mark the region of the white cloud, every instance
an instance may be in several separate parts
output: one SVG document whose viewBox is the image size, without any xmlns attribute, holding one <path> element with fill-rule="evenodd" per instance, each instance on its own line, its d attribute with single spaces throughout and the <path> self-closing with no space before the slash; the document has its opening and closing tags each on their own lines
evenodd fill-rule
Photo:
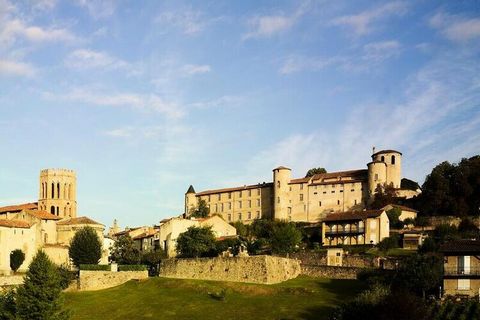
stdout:
<svg viewBox="0 0 480 320">
<path fill-rule="evenodd" d="M 101 106 L 124 107 L 129 107 L 138 110 L 149 111 L 161 113 L 170 118 L 180 118 L 184 116 L 185 112 L 182 107 L 175 103 L 166 101 L 162 98 L 154 94 L 147 95 L 131 93 L 100 93 L 86 89 L 76 88 L 65 94 L 59 94 L 48 92 L 43 92 L 43 97 L 47 99 L 54 100 L 77 102 Z"/>
<path fill-rule="evenodd" d="M 116 1 L 112 0 L 76 0 L 76 4 L 81 7 L 85 8 L 94 19 L 105 18 L 111 16 L 115 12 L 116 6 Z"/>
<path fill-rule="evenodd" d="M 178 11 L 172 11 L 164 12 L 157 16 L 155 22 L 160 24 L 166 27 L 174 27 L 180 29 L 184 34 L 191 35 L 196 34 L 202 31 L 211 21 L 204 17 L 204 15 L 201 11 L 195 10 L 190 7 L 188 7 Z"/>
<path fill-rule="evenodd" d="M 187 64 L 182 67 L 182 71 L 187 75 L 191 75 L 208 73 L 212 70 L 211 69 L 210 65 L 201 65 Z"/>
<path fill-rule="evenodd" d="M 1 29 L 0 34 L 0 42 L 10 46 L 19 36 L 27 40 L 35 43 L 52 42 L 71 42 L 76 41 L 79 39 L 65 28 L 56 28 L 52 27 L 48 28 L 44 28 L 39 26 L 32 26 L 26 25 L 22 20 L 16 19 L 7 21 L 2 25 L 0 25 Z"/>
<path fill-rule="evenodd" d="M 113 57 L 108 54 L 104 52 L 100 52 L 87 49 L 79 49 L 72 52 L 66 57 L 64 62 L 66 66 L 71 68 L 78 69 L 102 68 L 109 69 L 120 69 L 129 67 L 128 63 L 120 59 Z"/>
<path fill-rule="evenodd" d="M 238 96 L 226 95 L 218 98 L 207 101 L 201 102 L 196 102 L 189 105 L 189 107 L 191 107 L 201 109 L 206 109 L 222 107 L 226 106 L 227 107 L 233 106 L 237 106 L 245 100 L 245 99 L 246 98 Z"/>
<path fill-rule="evenodd" d="M 337 18 L 332 21 L 332 25 L 339 26 L 343 26 L 351 28 L 355 34 L 359 36 L 364 35 L 370 33 L 373 29 L 372 24 L 378 20 L 385 19 L 391 16 L 401 16 L 407 12 L 407 4 L 402 1 L 395 1 L 383 5 L 379 7 L 373 8 L 354 15 L 348 15 L 342 16 Z"/>
<path fill-rule="evenodd" d="M 43 11 L 47 11 L 51 10 L 56 6 L 57 2 L 57 0 L 34 0 L 33 3 L 33 8 L 37 10 Z"/>
<path fill-rule="evenodd" d="M 245 40 L 253 38 L 267 38 L 288 30 L 305 14 L 309 4 L 309 2 L 303 2 L 295 11 L 292 15 L 279 14 L 277 15 L 270 15 L 256 16 L 249 19 L 248 23 L 250 31 L 243 35 L 241 39 Z"/>
<path fill-rule="evenodd" d="M 400 52 L 401 46 L 398 41 L 391 40 L 389 41 L 375 42 L 364 45 L 363 49 L 364 53 L 362 59 L 374 62 L 380 62 L 395 56 L 398 56 Z"/>
<path fill-rule="evenodd" d="M 338 57 L 322 58 L 324 57 L 309 57 L 294 55 L 288 57 L 283 61 L 279 71 L 280 74 L 291 74 L 296 72 L 307 71 L 318 71 L 330 66 L 341 63 L 342 58 Z"/>
<path fill-rule="evenodd" d="M 429 22 L 431 27 L 438 29 L 446 38 L 452 41 L 459 42 L 467 42 L 475 39 L 480 38 L 480 18 L 467 18 L 460 16 L 452 15 L 444 13 L 439 12 L 430 18 Z"/>
<path fill-rule="evenodd" d="M 31 65 L 26 63 L 20 62 L 15 61 L 3 60 L 0 59 L 0 75 L 7 75 L 16 76 L 31 77 L 35 75 L 36 71 L 36 69 Z"/>
</svg>

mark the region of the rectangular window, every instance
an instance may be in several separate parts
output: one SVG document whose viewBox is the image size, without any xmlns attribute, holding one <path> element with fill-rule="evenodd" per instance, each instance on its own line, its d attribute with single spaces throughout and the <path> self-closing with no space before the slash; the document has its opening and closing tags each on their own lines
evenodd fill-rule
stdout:
<svg viewBox="0 0 480 320">
<path fill-rule="evenodd" d="M 320 200 L 319 202 L 319 206 L 322 206 L 322 202 Z"/>
<path fill-rule="evenodd" d="M 300 190 L 303 190 L 303 184 L 300 184 Z"/>
<path fill-rule="evenodd" d="M 251 189 L 249 189 L 248 191 L 248 195 L 250 198 L 251 194 Z"/>
<path fill-rule="evenodd" d="M 209 194 L 208 198 L 208 202 L 210 202 L 211 199 Z"/>
<path fill-rule="evenodd" d="M 337 200 L 337 205 L 340 205 L 340 200 Z"/>
<path fill-rule="evenodd" d="M 376 182 L 378 179 L 378 174 L 375 174 L 374 179 Z"/>
<path fill-rule="evenodd" d="M 288 207 L 287 210 L 288 215 L 291 215 L 292 209 L 291 207 Z"/>
<path fill-rule="evenodd" d="M 458 290 L 469 290 L 470 288 L 470 279 L 458 279 Z"/>
<path fill-rule="evenodd" d="M 257 211 L 256 214 L 257 219 L 260 219 L 260 211 Z"/>
<path fill-rule="evenodd" d="M 357 205 L 357 200 L 355 198 L 354 203 L 354 205 Z"/>
<path fill-rule="evenodd" d="M 242 220 L 242 213 L 239 213 L 238 215 L 238 219 L 241 220 Z"/>
<path fill-rule="evenodd" d="M 341 193 L 343 193 L 343 190 L 338 191 Z"/>
<path fill-rule="evenodd" d="M 240 208 L 241 210 L 242 206 L 242 201 L 238 201 L 238 208 Z"/>
<path fill-rule="evenodd" d="M 218 194 L 218 201 L 222 200 L 221 199 L 221 194 Z"/>
<path fill-rule="evenodd" d="M 250 221 L 252 217 L 251 216 L 251 212 L 248 212 L 248 218 Z"/>
<path fill-rule="evenodd" d="M 328 192 L 324 191 L 323 190 L 323 194 L 326 194 Z"/>
<path fill-rule="evenodd" d="M 232 194 L 230 191 L 228 194 L 228 199 L 231 199 Z"/>
<path fill-rule="evenodd" d="M 257 206 L 260 206 L 261 204 L 261 200 L 259 199 L 257 199 Z"/>
<path fill-rule="evenodd" d="M 356 189 L 351 189 L 351 192 L 354 192 L 355 190 Z"/>
<path fill-rule="evenodd" d="M 232 218 L 231 214 L 228 214 L 228 221 L 231 221 L 232 219 Z"/>
<path fill-rule="evenodd" d="M 303 194 L 300 194 L 300 201 L 303 201 Z"/>
<path fill-rule="evenodd" d="M 214 206 L 214 212 L 216 213 L 218 208 L 216 203 Z"/>
<path fill-rule="evenodd" d="M 251 208 L 251 200 L 248 200 L 248 207 Z"/>
<path fill-rule="evenodd" d="M 225 211 L 224 210 L 224 204 L 223 203 L 219 206 L 221 206 L 221 212 Z"/>
<path fill-rule="evenodd" d="M 232 208 L 232 204 L 230 201 L 228 204 L 228 210 L 231 210 Z"/>
<path fill-rule="evenodd" d="M 277 203 L 280 204 L 280 197 L 277 197 Z"/>
<path fill-rule="evenodd" d="M 242 191 L 239 191 L 239 198 L 243 197 L 242 196 Z"/>
<path fill-rule="evenodd" d="M 306 212 L 307 206 L 305 203 L 304 208 L 304 212 Z"/>
<path fill-rule="evenodd" d="M 257 195 L 260 196 L 261 194 L 261 189 L 257 189 Z"/>
<path fill-rule="evenodd" d="M 332 190 L 331 192 L 332 194 L 335 193 L 335 190 Z"/>
<path fill-rule="evenodd" d="M 314 195 L 317 195 L 317 192 L 314 192 Z"/>
</svg>

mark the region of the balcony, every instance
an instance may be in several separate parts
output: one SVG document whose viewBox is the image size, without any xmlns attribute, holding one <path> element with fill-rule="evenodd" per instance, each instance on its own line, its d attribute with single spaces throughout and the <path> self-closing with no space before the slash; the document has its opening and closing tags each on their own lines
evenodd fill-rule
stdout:
<svg viewBox="0 0 480 320">
<path fill-rule="evenodd" d="M 350 235 L 354 235 L 363 234 L 364 232 L 364 228 L 349 228 L 351 229 L 339 230 L 327 230 L 325 233 L 326 236 L 335 236 Z"/>
<path fill-rule="evenodd" d="M 444 277 L 449 278 L 455 277 L 460 278 L 480 278 L 480 267 L 468 268 L 448 267 L 444 267 Z"/>
</svg>

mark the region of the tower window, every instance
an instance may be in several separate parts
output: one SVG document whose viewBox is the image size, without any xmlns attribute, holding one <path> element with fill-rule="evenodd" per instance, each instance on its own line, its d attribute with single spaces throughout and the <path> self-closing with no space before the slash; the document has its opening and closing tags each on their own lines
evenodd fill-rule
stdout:
<svg viewBox="0 0 480 320">
<path fill-rule="evenodd" d="M 395 163 L 395 157 L 393 154 L 391 157 L 391 164 L 394 165 Z"/>
<path fill-rule="evenodd" d="M 337 200 L 337 205 L 340 205 L 340 200 Z"/>
<path fill-rule="evenodd" d="M 319 202 L 319 206 L 322 206 L 322 202 L 320 200 Z"/>
<path fill-rule="evenodd" d="M 55 207 L 53 206 L 51 206 L 50 211 L 51 214 L 55 214 Z"/>
<path fill-rule="evenodd" d="M 57 183 L 57 198 L 60 198 L 60 183 Z"/>
<path fill-rule="evenodd" d="M 381 161 L 384 162 L 385 161 L 385 157 L 383 156 L 381 156 Z"/>
<path fill-rule="evenodd" d="M 374 179 L 376 182 L 378 179 L 378 174 L 375 174 Z"/>
<path fill-rule="evenodd" d="M 51 198 L 53 199 L 55 195 L 55 186 L 53 182 L 51 185 L 52 189 L 51 187 Z"/>
<path fill-rule="evenodd" d="M 280 188 L 280 181 L 277 181 L 277 188 Z"/>
</svg>

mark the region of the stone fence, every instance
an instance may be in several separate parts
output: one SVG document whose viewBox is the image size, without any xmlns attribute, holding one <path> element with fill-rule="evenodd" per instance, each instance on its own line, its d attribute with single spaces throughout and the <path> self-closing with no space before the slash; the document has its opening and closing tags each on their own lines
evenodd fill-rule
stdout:
<svg viewBox="0 0 480 320">
<path fill-rule="evenodd" d="M 287 280 L 295 278 L 300 274 L 301 270 L 300 264 L 298 260 L 262 255 L 258 256 L 240 257 L 196 258 L 198 259 L 170 259 L 162 260 L 160 267 L 160 277 L 191 279 L 195 279 L 239 282 L 269 284 L 279 283 Z"/>
<path fill-rule="evenodd" d="M 79 276 L 76 288 L 70 288 L 69 291 L 75 291 L 73 290 L 84 291 L 88 291 L 99 290 L 114 287 L 122 284 L 130 280 L 140 280 L 148 278 L 148 271 L 122 271 L 118 272 L 106 271 L 98 271 L 80 270 Z"/>
<path fill-rule="evenodd" d="M 313 265 L 302 265 L 302 274 L 312 277 L 316 277 L 334 279 L 357 279 L 358 274 L 365 269 L 356 267 L 325 266 Z"/>
</svg>

